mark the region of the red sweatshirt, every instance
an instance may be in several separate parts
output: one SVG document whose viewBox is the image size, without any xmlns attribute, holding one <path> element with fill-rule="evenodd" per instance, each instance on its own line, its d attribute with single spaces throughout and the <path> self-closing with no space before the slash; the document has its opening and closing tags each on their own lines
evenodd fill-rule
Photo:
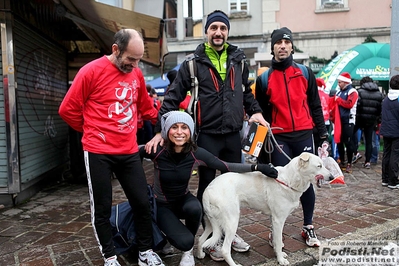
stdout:
<svg viewBox="0 0 399 266">
<path fill-rule="evenodd" d="M 148 101 L 147 92 L 143 75 L 139 68 L 134 68 L 131 73 L 123 73 L 114 65 L 109 60 L 106 55 L 83 66 L 77 74 L 71 86 L 61 104 L 59 111 L 60 116 L 75 130 L 83 133 L 82 143 L 84 150 L 94 153 L 103 154 L 130 154 L 138 152 L 138 148 L 136 136 L 137 128 L 137 113 L 140 112 L 144 119 L 150 120 L 157 118 L 157 111 L 153 106 L 152 101 Z"/>
</svg>

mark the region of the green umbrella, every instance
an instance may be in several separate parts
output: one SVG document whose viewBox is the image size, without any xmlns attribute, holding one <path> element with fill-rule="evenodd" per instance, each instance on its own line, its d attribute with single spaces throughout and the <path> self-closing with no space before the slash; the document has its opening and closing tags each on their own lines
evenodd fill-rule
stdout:
<svg viewBox="0 0 399 266">
<path fill-rule="evenodd" d="M 324 79 L 326 86 L 326 91 L 336 90 L 337 86 L 337 78 L 341 72 L 348 72 L 353 80 L 359 80 L 363 77 L 368 76 L 377 81 L 388 81 L 390 72 L 390 45 L 386 43 L 365 43 L 356 46 L 343 52 L 336 57 L 320 71 L 315 76 Z"/>
</svg>

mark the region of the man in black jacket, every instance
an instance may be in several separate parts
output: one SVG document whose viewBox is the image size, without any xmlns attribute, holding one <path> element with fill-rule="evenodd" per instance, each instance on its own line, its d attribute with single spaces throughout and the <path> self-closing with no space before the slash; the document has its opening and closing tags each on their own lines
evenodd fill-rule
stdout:
<svg viewBox="0 0 399 266">
<path fill-rule="evenodd" d="M 244 61 L 246 57 L 243 51 L 237 47 L 227 42 L 230 25 L 228 16 L 218 9 L 209 14 L 204 28 L 207 38 L 207 42 L 200 44 L 194 52 L 193 58 L 196 69 L 196 75 L 199 83 L 198 90 L 198 104 L 196 108 L 196 129 L 198 146 L 204 148 L 222 160 L 229 162 L 241 162 L 241 146 L 240 131 L 243 125 L 244 111 L 251 116 L 249 122 L 258 122 L 264 126 L 268 126 L 262 115 L 262 110 L 252 94 L 248 77 L 249 73 L 247 65 Z M 175 80 L 166 93 L 158 117 L 158 123 L 155 128 L 155 132 L 160 132 L 160 117 L 170 111 L 179 109 L 179 104 L 183 101 L 191 87 L 191 78 L 188 59 L 181 64 Z M 215 177 L 216 171 L 203 166 L 199 170 L 199 184 L 197 196 L 202 203 L 202 196 L 205 189 Z M 244 252 L 248 250 L 250 246 L 237 236 L 233 242 L 232 248 L 237 251 Z M 146 152 L 155 151 L 158 143 L 163 144 L 162 137 L 158 133 L 146 146 Z M 213 260 L 223 260 L 218 247 L 208 251 Z"/>
<path fill-rule="evenodd" d="M 354 147 L 355 147 L 352 163 L 356 163 L 361 157 L 357 150 L 358 144 L 357 132 L 360 128 L 362 131 L 364 136 L 365 148 L 365 162 L 363 165 L 366 169 L 370 169 L 370 162 L 372 151 L 372 143 L 373 133 L 375 126 L 379 124 L 379 121 L 381 117 L 381 108 L 383 96 L 378 87 L 376 83 L 373 82 L 373 79 L 367 76 L 360 79 L 360 87 L 358 90 L 358 98 L 356 114 L 356 121 L 354 129 L 354 137 L 352 138 Z"/>
</svg>

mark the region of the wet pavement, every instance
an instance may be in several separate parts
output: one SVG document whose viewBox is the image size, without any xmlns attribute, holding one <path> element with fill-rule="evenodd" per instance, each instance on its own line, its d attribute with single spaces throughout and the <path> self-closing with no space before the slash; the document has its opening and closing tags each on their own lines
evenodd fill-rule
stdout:
<svg viewBox="0 0 399 266">
<path fill-rule="evenodd" d="M 73 184 L 63 181 L 48 186 L 25 203 L 12 208 L 4 208 L 0 210 L 0 266 L 11 266 L 39 266 L 103 265 L 103 261 L 96 243 L 90 221 L 90 209 L 87 186 L 83 184 Z M 345 185 L 325 185 L 317 191 L 316 209 L 314 216 L 314 223 L 318 237 L 323 241 L 335 239 L 398 239 L 399 221 L 399 189 L 392 190 L 381 186 L 381 165 L 372 165 L 371 169 L 364 169 L 359 161 L 354 165 L 352 174 L 345 174 Z M 255 210 L 244 208 L 242 210 L 238 234 L 251 245 L 250 251 L 245 253 L 232 252 L 233 260 L 244 265 L 277 265 L 274 252 L 268 243 L 268 235 L 270 231 L 270 222 L 269 217 Z M 318 255 L 318 248 L 307 248 L 300 234 L 302 225 L 302 210 L 300 206 L 288 217 L 284 229 L 285 250 L 291 265 L 312 265 L 317 263 Z M 114 204 L 125 201 L 125 196 L 117 180 L 113 179 Z M 178 265 L 182 254 L 176 250 L 172 255 L 161 256 L 167 266 Z M 132 252 L 119 257 L 120 265 L 137 265 L 137 255 Z M 213 262 L 207 255 L 203 260 L 195 259 L 198 266 L 228 265 L 224 262 Z M 149 184 L 152 182 L 152 163 L 144 161 Z M 195 175 L 190 183 L 190 189 L 195 193 L 198 179 Z"/>
</svg>

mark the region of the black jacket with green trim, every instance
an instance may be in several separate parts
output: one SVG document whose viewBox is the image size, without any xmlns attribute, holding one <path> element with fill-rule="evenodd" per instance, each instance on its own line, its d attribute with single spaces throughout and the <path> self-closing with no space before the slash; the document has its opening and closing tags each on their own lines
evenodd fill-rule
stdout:
<svg viewBox="0 0 399 266">
<path fill-rule="evenodd" d="M 243 124 L 244 110 L 249 115 L 263 112 L 252 93 L 250 87 L 251 83 L 248 80 L 249 71 L 246 63 L 242 66 L 241 61 L 246 59 L 244 52 L 236 46 L 229 44 L 227 48 L 227 54 L 228 54 L 225 80 L 223 81 L 218 72 L 205 53 L 205 46 L 203 43 L 199 45 L 194 53 L 194 58 L 196 65 L 196 74 L 199 83 L 198 96 L 197 119 L 196 131 L 211 134 L 225 134 L 241 130 Z M 160 132 L 160 117 L 169 111 L 178 110 L 180 102 L 186 97 L 187 92 L 191 90 L 191 78 L 188 63 L 188 59 L 181 64 L 175 80 L 166 91 L 161 109 L 159 111 L 158 122 L 155 128 L 155 132 Z"/>
</svg>

